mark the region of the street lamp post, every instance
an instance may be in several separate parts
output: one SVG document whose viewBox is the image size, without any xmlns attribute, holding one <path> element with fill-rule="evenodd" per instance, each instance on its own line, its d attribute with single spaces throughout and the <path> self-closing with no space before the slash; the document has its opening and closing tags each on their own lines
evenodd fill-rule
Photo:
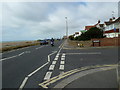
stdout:
<svg viewBox="0 0 120 90">
<path fill-rule="evenodd" d="M 66 36 L 68 39 L 68 26 L 67 17 L 65 17 L 66 21 Z"/>
</svg>

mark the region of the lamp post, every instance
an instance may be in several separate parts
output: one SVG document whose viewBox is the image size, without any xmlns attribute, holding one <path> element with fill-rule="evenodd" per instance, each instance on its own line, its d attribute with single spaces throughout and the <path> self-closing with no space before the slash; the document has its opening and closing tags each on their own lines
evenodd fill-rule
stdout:
<svg viewBox="0 0 120 90">
<path fill-rule="evenodd" d="M 66 36 L 68 39 L 68 26 L 67 17 L 65 17 L 66 21 Z"/>
</svg>

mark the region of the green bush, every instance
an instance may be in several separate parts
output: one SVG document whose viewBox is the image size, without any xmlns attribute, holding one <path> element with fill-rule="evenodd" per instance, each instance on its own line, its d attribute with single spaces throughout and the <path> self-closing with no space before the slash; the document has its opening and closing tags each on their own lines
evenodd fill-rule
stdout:
<svg viewBox="0 0 120 90">
<path fill-rule="evenodd" d="M 82 41 L 89 40 L 95 38 L 104 38 L 103 34 L 103 30 L 100 29 L 96 27 L 94 27 L 92 28 L 86 32 L 81 34 L 82 35 L 77 37 L 78 39 L 76 40 Z"/>
</svg>

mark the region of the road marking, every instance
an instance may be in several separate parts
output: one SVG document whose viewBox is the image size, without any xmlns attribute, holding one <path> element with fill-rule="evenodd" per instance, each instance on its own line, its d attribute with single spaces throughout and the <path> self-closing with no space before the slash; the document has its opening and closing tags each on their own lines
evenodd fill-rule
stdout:
<svg viewBox="0 0 120 90">
<path fill-rule="evenodd" d="M 54 52 L 48 55 L 48 62 L 44 64 L 37 69 L 31 73 L 26 77 L 25 78 L 19 88 L 19 90 L 22 90 L 24 87 L 26 83 L 29 78 L 30 77 L 37 72 L 48 64 L 49 64 L 50 60 L 50 56 L 56 53 L 57 51 Z"/>
<path fill-rule="evenodd" d="M 89 53 L 67 53 L 65 54 L 70 55 L 81 54 L 101 54 L 101 52 L 91 52 Z"/>
<path fill-rule="evenodd" d="M 59 47 L 59 48 L 63 47 L 64 41 Z"/>
<path fill-rule="evenodd" d="M 56 55 L 56 59 L 57 58 L 60 56 Z"/>
<path fill-rule="evenodd" d="M 56 64 L 56 61 L 53 61 L 52 64 Z"/>
<path fill-rule="evenodd" d="M 24 54 L 24 52 L 21 53 L 17 55 L 6 58 L 0 59 L 0 61 L 8 60 L 9 59 L 14 58 L 20 56 Z"/>
<path fill-rule="evenodd" d="M 54 77 L 39 84 L 41 86 L 44 88 L 48 88 L 48 84 L 49 85 L 61 79 L 71 75 L 78 72 L 92 69 L 100 68 L 103 67 L 101 68 L 105 67 L 106 68 L 111 67 L 116 68 L 116 64 L 112 64 L 114 65 L 101 65 L 89 66 L 83 67 L 76 69 L 65 72 L 64 73 Z"/>
<path fill-rule="evenodd" d="M 44 80 L 46 80 L 50 79 L 50 78 L 52 74 L 52 72 L 47 72 L 44 78 Z"/>
<path fill-rule="evenodd" d="M 61 55 L 59 54 L 58 52 L 57 56 Z"/>
<path fill-rule="evenodd" d="M 22 90 L 24 87 L 26 83 L 29 78 L 30 77 L 38 71 L 48 64 L 50 62 L 48 62 L 46 63 L 31 73 L 26 77 L 25 78 L 19 88 L 19 90 Z"/>
<path fill-rule="evenodd" d="M 39 49 L 45 46 L 40 46 L 42 47 L 38 47 L 35 49 Z"/>
<path fill-rule="evenodd" d="M 55 65 L 50 65 L 49 70 L 54 70 Z"/>
<path fill-rule="evenodd" d="M 57 57 L 53 60 L 58 60 L 58 57 Z"/>
<path fill-rule="evenodd" d="M 65 61 L 61 61 L 60 64 L 65 64 Z"/>
<path fill-rule="evenodd" d="M 65 53 L 61 54 L 64 56 L 65 56 Z"/>
<path fill-rule="evenodd" d="M 50 62 L 50 56 L 58 52 L 56 51 L 54 51 L 54 52 L 48 55 L 48 62 Z"/>
<path fill-rule="evenodd" d="M 23 88 L 26 83 L 28 79 L 28 77 L 25 77 L 25 78 L 21 85 L 19 89 L 20 90 Z"/>
<path fill-rule="evenodd" d="M 65 58 L 61 58 L 61 60 L 65 60 Z"/>
<path fill-rule="evenodd" d="M 59 69 L 62 70 L 64 70 L 64 65 L 60 65 Z"/>
<path fill-rule="evenodd" d="M 62 58 L 65 58 L 64 54 L 63 56 L 62 54 Z"/>
<path fill-rule="evenodd" d="M 30 77 L 31 76 L 41 69 L 49 63 L 48 61 L 47 63 L 46 63 L 34 71 L 28 75 Z"/>
</svg>

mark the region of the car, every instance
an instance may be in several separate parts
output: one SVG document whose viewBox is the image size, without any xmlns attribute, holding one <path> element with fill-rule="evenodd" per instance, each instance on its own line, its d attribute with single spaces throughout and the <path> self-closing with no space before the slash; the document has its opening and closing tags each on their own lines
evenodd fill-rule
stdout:
<svg viewBox="0 0 120 90">
<path fill-rule="evenodd" d="M 42 40 L 41 42 L 40 40 L 40 45 L 44 45 L 48 44 L 48 41 L 44 40 Z"/>
</svg>

